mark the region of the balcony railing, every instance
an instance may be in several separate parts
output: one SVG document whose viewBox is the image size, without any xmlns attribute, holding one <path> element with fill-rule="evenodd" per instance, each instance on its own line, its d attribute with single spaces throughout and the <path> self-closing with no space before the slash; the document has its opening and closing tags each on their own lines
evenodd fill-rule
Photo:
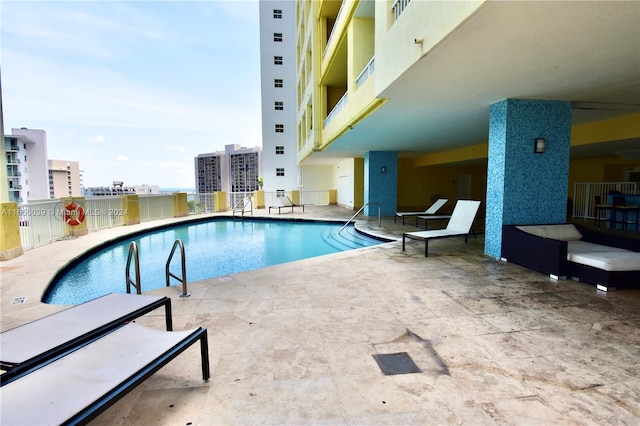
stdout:
<svg viewBox="0 0 640 426">
<path fill-rule="evenodd" d="M 360 87 L 368 78 L 373 72 L 375 67 L 375 57 L 373 57 L 358 76 L 356 80 L 356 88 Z"/>
<path fill-rule="evenodd" d="M 347 91 L 334 107 L 330 113 L 328 115 L 324 121 L 324 125 L 326 128 L 331 121 L 339 112 L 346 104 L 348 100 L 348 92 Z"/>
<path fill-rule="evenodd" d="M 339 10 L 335 20 L 334 25 L 327 41 L 323 55 L 325 55 L 329 46 L 330 46 L 335 33 L 336 33 L 336 28 L 343 12 L 345 8 L 346 1 L 342 1 L 342 3 Z"/>
<path fill-rule="evenodd" d="M 396 21 L 403 12 L 410 2 L 412 0 L 395 0 L 391 7 L 394 18 Z"/>
<path fill-rule="evenodd" d="M 14 144 L 5 144 L 5 149 L 7 152 L 14 151 L 19 151 L 19 149 L 18 145 Z"/>
</svg>

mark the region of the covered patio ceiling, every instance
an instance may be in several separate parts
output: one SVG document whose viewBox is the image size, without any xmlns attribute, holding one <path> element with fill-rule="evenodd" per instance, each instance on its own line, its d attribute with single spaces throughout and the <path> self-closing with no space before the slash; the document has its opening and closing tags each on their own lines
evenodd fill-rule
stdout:
<svg viewBox="0 0 640 426">
<path fill-rule="evenodd" d="M 304 164 L 320 163 L 342 157 L 362 157 L 366 151 L 398 151 L 401 156 L 417 155 L 453 149 L 488 142 L 489 105 L 506 98 L 561 100 L 572 102 L 573 124 L 580 124 L 640 112 L 640 1 L 619 2 L 590 1 L 572 2 L 516 2 L 496 1 L 485 4 L 388 87 L 378 95 L 388 100 L 384 105 L 344 134 L 321 152 L 314 153 Z M 634 139 L 572 148 L 572 157 L 612 155 L 616 152 L 640 149 L 640 139 Z"/>
</svg>

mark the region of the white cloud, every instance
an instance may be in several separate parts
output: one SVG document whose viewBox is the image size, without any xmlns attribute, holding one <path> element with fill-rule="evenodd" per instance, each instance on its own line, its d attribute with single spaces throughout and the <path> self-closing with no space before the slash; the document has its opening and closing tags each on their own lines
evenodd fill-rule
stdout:
<svg viewBox="0 0 640 426">
<path fill-rule="evenodd" d="M 117 156 L 117 158 L 119 161 L 123 161 L 123 162 L 128 160 L 128 157 L 124 155 L 121 154 Z"/>
<path fill-rule="evenodd" d="M 96 136 L 88 136 L 86 139 L 87 142 L 92 143 L 102 143 L 106 140 L 105 139 L 103 136 L 99 135 L 94 135 Z"/>
<path fill-rule="evenodd" d="M 168 145 L 164 148 L 169 151 L 184 152 L 185 152 L 185 148 L 183 145 L 179 145 Z"/>
</svg>

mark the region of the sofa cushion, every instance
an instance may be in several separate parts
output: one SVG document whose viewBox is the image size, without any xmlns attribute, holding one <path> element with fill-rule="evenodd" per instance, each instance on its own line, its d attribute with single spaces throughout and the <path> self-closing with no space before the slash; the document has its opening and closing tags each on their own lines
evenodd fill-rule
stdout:
<svg viewBox="0 0 640 426">
<path fill-rule="evenodd" d="M 568 260 L 571 260 L 569 256 L 572 254 L 587 253 L 610 252 L 631 252 L 630 250 L 588 242 L 579 240 L 580 241 L 569 241 L 567 250 L 568 254 Z"/>
<path fill-rule="evenodd" d="M 628 251 L 626 252 L 610 252 L 588 253 L 575 253 L 571 255 L 571 261 L 577 263 L 608 271 L 633 271 L 640 270 L 640 253 L 637 253 Z"/>
<path fill-rule="evenodd" d="M 573 241 L 582 239 L 582 235 L 573 224 L 558 224 L 556 225 L 537 225 L 517 226 L 516 228 L 539 237 L 564 241 Z"/>
</svg>

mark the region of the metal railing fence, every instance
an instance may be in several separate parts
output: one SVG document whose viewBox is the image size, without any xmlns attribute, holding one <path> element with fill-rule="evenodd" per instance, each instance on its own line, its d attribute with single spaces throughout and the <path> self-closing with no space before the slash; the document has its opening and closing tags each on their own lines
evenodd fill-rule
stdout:
<svg viewBox="0 0 640 426">
<path fill-rule="evenodd" d="M 65 224 L 63 217 L 63 207 L 60 200 L 51 200 L 49 201 L 37 201 L 26 204 L 19 205 L 18 209 L 21 243 L 24 251 L 30 249 L 53 242 L 64 237 L 66 233 Z"/>
<path fill-rule="evenodd" d="M 640 194 L 640 184 L 633 182 L 582 182 L 574 184 L 574 189 L 573 210 L 572 214 L 574 218 L 594 219 L 594 214 L 595 196 L 600 196 L 603 203 L 607 202 L 607 196 L 610 192 L 615 191 L 625 194 Z"/>
</svg>

